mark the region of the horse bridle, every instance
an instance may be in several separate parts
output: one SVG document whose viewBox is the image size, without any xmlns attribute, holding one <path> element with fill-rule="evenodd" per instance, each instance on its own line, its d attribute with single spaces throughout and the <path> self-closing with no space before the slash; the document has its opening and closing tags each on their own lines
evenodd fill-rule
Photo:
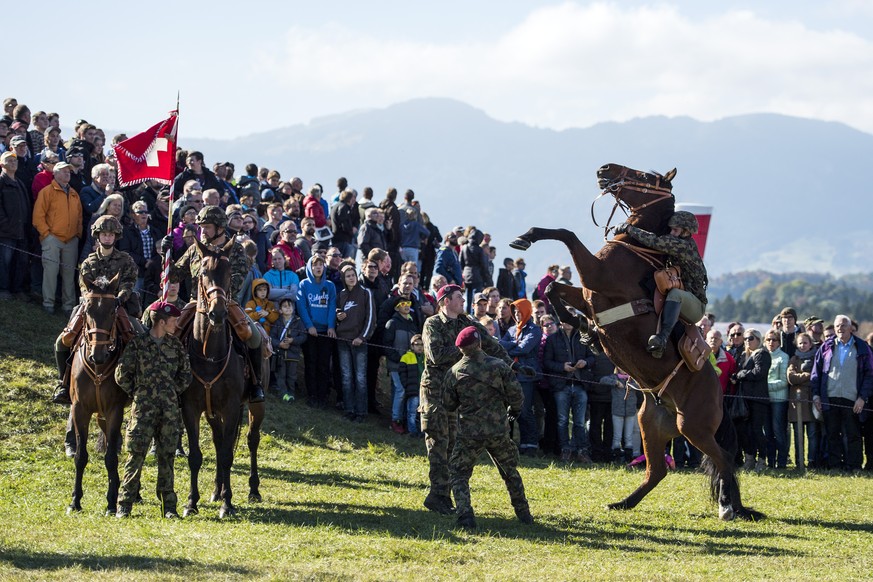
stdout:
<svg viewBox="0 0 873 582">
<path fill-rule="evenodd" d="M 198 293 L 197 312 L 207 314 L 211 312 L 216 302 L 221 300 L 227 303 L 227 295 L 224 289 L 219 286 L 206 287 L 204 280 L 201 264 L 201 271 L 198 278 Z M 207 317 L 208 324 L 206 334 L 203 344 L 203 356 L 206 356 L 208 340 L 214 325 L 211 320 Z M 229 262 L 229 258 L 221 256 L 216 258 Z"/>
<path fill-rule="evenodd" d="M 657 179 L 654 185 L 627 177 L 630 169 L 623 168 L 616 179 L 610 181 L 598 196 L 593 200 L 590 211 L 593 223 L 600 228 L 594 213 L 594 206 L 599 199 L 607 195 L 613 195 L 615 203 L 604 228 L 604 239 L 606 240 L 611 229 L 610 225 L 617 209 L 621 208 L 626 216 L 631 216 L 637 212 L 662 201 L 673 198 L 671 185 L 662 185 L 663 176 L 657 175 Z M 644 194 L 652 194 L 655 198 L 639 206 L 631 207 L 616 195 L 622 188 Z"/>
<path fill-rule="evenodd" d="M 82 307 L 86 324 L 83 333 L 84 342 L 92 353 L 90 357 L 93 357 L 93 349 L 101 345 L 108 345 L 110 353 L 117 348 L 117 318 L 113 318 L 113 322 L 110 330 L 106 330 L 98 327 L 88 327 L 89 322 L 94 320 L 87 314 L 87 310 L 84 306 Z M 82 297 L 87 301 L 93 299 L 110 299 L 115 300 L 115 295 L 107 293 L 103 293 L 85 292 Z M 103 340 L 97 339 L 98 334 L 106 335 L 107 339 Z"/>
</svg>

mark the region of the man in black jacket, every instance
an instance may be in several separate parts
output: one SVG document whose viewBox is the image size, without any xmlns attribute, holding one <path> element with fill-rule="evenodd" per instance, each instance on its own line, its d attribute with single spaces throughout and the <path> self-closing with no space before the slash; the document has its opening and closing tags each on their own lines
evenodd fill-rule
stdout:
<svg viewBox="0 0 873 582">
<path fill-rule="evenodd" d="M 204 166 L 203 154 L 198 151 L 191 151 L 186 158 L 186 169 L 179 173 L 174 180 L 173 188 L 175 196 L 178 198 L 183 191 L 185 183 L 190 180 L 196 180 L 200 183 L 201 191 L 212 188 L 224 193 L 224 189 L 221 183 L 213 172 Z"/>
<path fill-rule="evenodd" d="M 0 157 L 0 210 L 0 299 L 9 299 L 14 293 L 21 298 L 25 298 L 23 286 L 27 262 L 27 257 L 22 253 L 27 249 L 26 239 L 27 233 L 30 228 L 30 203 L 25 186 L 16 176 L 19 158 L 12 152 L 4 152 Z"/>
</svg>

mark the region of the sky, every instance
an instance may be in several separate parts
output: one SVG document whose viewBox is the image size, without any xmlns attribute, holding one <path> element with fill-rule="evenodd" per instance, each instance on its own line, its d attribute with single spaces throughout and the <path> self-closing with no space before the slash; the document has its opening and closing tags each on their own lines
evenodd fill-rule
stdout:
<svg viewBox="0 0 873 582">
<path fill-rule="evenodd" d="M 45 13 L 64 14 L 71 24 L 58 31 L 58 42 L 29 42 L 26 57 L 10 59 L 0 85 L 2 97 L 13 96 L 33 110 L 57 111 L 65 128 L 81 117 L 107 130 L 135 133 L 159 121 L 181 95 L 180 146 L 186 137 L 226 139 L 303 123 L 322 117 L 365 108 L 379 108 L 418 97 L 450 97 L 475 106 L 495 119 L 560 130 L 653 115 L 688 116 L 704 121 L 753 112 L 770 112 L 840 122 L 873 134 L 873 2 L 868 0 L 772 1 L 556 2 L 529 0 L 419 2 L 414 0 L 231 2 L 64 2 L 43 1 Z"/>
</svg>

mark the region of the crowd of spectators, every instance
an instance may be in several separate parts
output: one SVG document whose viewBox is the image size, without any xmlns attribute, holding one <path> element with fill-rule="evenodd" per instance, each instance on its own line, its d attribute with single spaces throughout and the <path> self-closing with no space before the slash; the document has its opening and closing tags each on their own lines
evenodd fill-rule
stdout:
<svg viewBox="0 0 873 582">
<path fill-rule="evenodd" d="M 59 117 L 6 99 L 0 128 L 0 301 L 38 301 L 47 312 L 71 312 L 77 301 L 76 267 L 94 248 L 90 227 L 100 216 L 111 215 L 122 221 L 124 232 L 116 246 L 132 256 L 139 270 L 136 290 L 145 306 L 159 297 L 162 271 L 161 240 L 169 236 L 172 259 L 177 259 L 201 236 L 196 217 L 205 206 L 218 206 L 226 215 L 228 232 L 244 247 L 250 268 L 237 300 L 266 329 L 273 347 L 269 388 L 286 404 L 301 400 L 315 408 L 336 407 L 350 422 L 363 422 L 369 414 L 390 415 L 390 431 L 422 437 L 416 414 L 418 389 L 423 363 L 422 323 L 437 311 L 436 290 L 451 282 L 465 288 L 467 310 L 491 331 L 512 358 L 537 371 L 537 377 L 521 379 L 526 403 L 516 425 L 521 454 L 553 456 L 568 463 L 629 463 L 641 454 L 639 429 L 634 417 L 642 401 L 641 392 L 625 389 L 634 382 L 615 369 L 595 339 L 554 317 L 544 293 L 549 282 L 573 283 L 570 266 L 550 265 L 542 278 L 529 281 L 524 260 L 507 258 L 495 269 L 491 236 L 475 226 L 456 226 L 442 235 L 409 188 L 398 203 L 398 190 L 390 187 L 378 203 L 370 186 L 355 189 L 342 176 L 331 193 L 314 181 L 307 189 L 299 176 L 283 180 L 280 171 L 248 163 L 238 177 L 235 164 L 221 161 L 208 166 L 202 152 L 177 150 L 175 180 L 170 187 L 154 182 L 119 188 L 111 145 L 127 139 L 123 134 L 108 139 L 97 126 L 79 119 L 69 140 L 61 136 Z M 737 460 L 750 470 L 787 467 L 790 424 L 808 445 L 794 461 L 800 466 L 860 469 L 863 448 L 872 469 L 873 423 L 863 408 L 873 389 L 873 357 L 867 343 L 852 334 L 851 320 L 838 317 L 834 327 L 824 328 L 820 319 L 809 318 L 800 326 L 792 309 L 785 309 L 765 333 L 732 323 L 726 340 L 706 316 L 699 324 L 713 351 L 713 359 L 743 450 Z M 676 465 L 694 468 L 700 463 L 699 453 L 681 437 L 671 444 Z M 183 306 L 191 297 L 192 281 L 184 278 L 170 283 L 169 300 Z M 740 395 L 745 406 L 729 406 Z"/>
</svg>

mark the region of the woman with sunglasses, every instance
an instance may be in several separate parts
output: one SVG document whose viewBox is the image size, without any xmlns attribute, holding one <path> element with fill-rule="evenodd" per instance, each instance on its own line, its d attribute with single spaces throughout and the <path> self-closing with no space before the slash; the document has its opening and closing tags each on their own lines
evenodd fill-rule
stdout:
<svg viewBox="0 0 873 582">
<path fill-rule="evenodd" d="M 745 454 L 743 469 L 761 471 L 766 467 L 767 441 L 763 430 L 769 414 L 769 395 L 767 382 L 771 361 L 770 353 L 763 348 L 761 332 L 750 327 L 744 334 L 745 349 L 738 364 L 739 370 L 732 379 L 732 383 L 738 383 L 746 402 L 749 412 L 748 420 L 736 422 L 739 440 Z"/>
</svg>

